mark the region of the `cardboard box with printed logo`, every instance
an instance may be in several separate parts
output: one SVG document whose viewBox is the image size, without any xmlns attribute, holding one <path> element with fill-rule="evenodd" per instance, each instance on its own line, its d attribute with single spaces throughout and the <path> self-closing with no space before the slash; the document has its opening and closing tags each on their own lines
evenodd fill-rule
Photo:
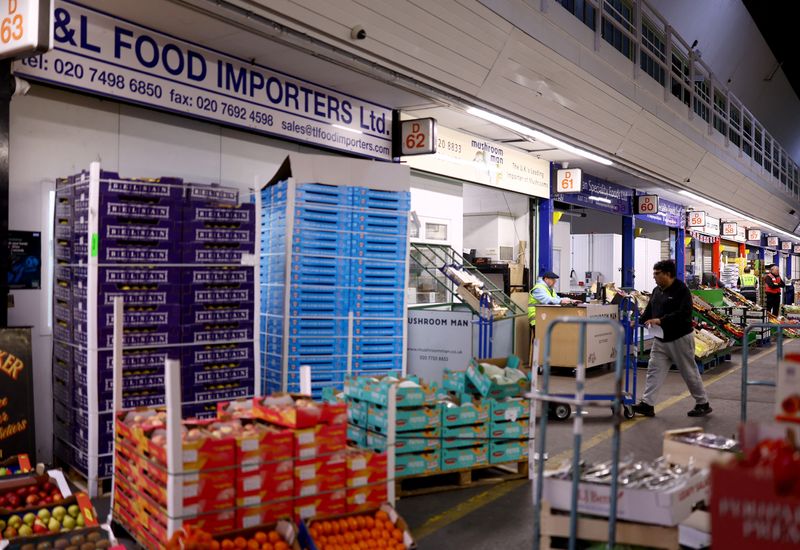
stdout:
<svg viewBox="0 0 800 550">
<path fill-rule="evenodd" d="M 441 416 L 439 403 L 431 406 L 399 408 L 396 409 L 396 432 L 403 432 L 424 430 L 430 428 L 435 428 L 441 424 Z M 387 433 L 388 429 L 388 408 L 377 405 L 370 404 L 368 410 L 367 429 L 381 433 Z"/>
</svg>

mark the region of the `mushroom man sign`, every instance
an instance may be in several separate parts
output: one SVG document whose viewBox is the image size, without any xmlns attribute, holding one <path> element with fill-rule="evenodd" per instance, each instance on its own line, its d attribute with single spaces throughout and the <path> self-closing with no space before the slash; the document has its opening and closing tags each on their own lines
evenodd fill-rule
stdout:
<svg viewBox="0 0 800 550">
<path fill-rule="evenodd" d="M 0 460 L 19 454 L 27 454 L 33 459 L 35 455 L 34 410 L 31 352 L 31 328 L 0 328 Z"/>
</svg>

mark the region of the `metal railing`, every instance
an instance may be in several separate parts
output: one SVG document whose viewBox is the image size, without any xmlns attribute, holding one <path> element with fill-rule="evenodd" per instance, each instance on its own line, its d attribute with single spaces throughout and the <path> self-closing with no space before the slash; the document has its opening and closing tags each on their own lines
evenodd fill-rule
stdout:
<svg viewBox="0 0 800 550">
<path fill-rule="evenodd" d="M 712 70 L 700 57 L 699 52 L 674 31 L 667 20 L 644 0 L 541 0 L 539 9 L 546 10 L 549 2 L 555 2 L 571 13 L 595 32 L 595 50 L 599 50 L 602 40 L 610 44 L 633 63 L 635 74 L 644 73 L 663 86 L 665 102 L 671 95 L 685 103 L 689 120 L 699 117 L 706 122 L 709 136 L 716 132 L 723 136 L 726 148 L 731 144 L 738 149 L 738 157 L 742 160 L 749 159 L 750 167 L 781 193 L 796 201 L 800 200 L 800 170 L 797 164 L 735 95 L 716 79 Z"/>
</svg>

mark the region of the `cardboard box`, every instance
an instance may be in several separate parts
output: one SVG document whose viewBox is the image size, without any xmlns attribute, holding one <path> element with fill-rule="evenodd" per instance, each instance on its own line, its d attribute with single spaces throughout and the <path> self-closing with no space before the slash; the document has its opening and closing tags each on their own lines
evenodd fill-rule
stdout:
<svg viewBox="0 0 800 550">
<path fill-rule="evenodd" d="M 544 365 L 544 341 L 549 326 L 556 319 L 567 317 L 602 318 L 617 320 L 619 315 L 618 305 L 587 304 L 578 306 L 558 306 L 538 305 L 536 309 L 536 339 L 539 349 L 538 365 Z M 610 326 L 598 325 L 586 326 L 586 341 L 584 362 L 587 368 L 614 362 L 622 350 L 617 349 L 616 334 Z M 554 329 L 552 333 L 550 353 L 550 367 L 568 367 L 573 368 L 577 365 L 580 327 L 574 324 L 562 324 Z"/>
<path fill-rule="evenodd" d="M 442 379 L 443 379 L 442 388 L 445 391 L 455 394 L 464 401 L 468 400 L 461 397 L 462 396 L 478 395 L 478 389 L 467 379 L 465 370 L 456 370 L 444 369 Z"/>
<path fill-rule="evenodd" d="M 518 462 L 527 459 L 529 454 L 529 443 L 528 439 L 513 440 L 489 441 L 489 464 L 499 464 L 509 462 Z"/>
<path fill-rule="evenodd" d="M 796 353 L 787 353 L 785 356 L 785 361 L 778 370 L 778 374 L 775 400 L 775 417 L 776 421 L 795 422 L 800 423 L 800 354 Z"/>
<path fill-rule="evenodd" d="M 462 405 L 457 405 L 447 402 L 441 404 L 441 422 L 444 427 L 449 427 L 478 424 L 486 422 L 489 418 L 489 402 L 480 400 L 471 400 L 467 401 L 462 401 Z"/>
<path fill-rule="evenodd" d="M 489 438 L 493 440 L 505 440 L 526 438 L 529 433 L 529 419 L 521 419 L 516 421 L 491 422 L 489 425 Z"/>
<path fill-rule="evenodd" d="M 367 427 L 368 411 L 368 403 L 355 399 L 347 399 L 347 411 L 348 423 L 357 425 L 363 428 Z"/>
<path fill-rule="evenodd" d="M 441 468 L 440 460 L 441 458 L 440 449 L 416 453 L 397 454 L 395 458 L 395 464 L 396 478 L 426 475 L 439 472 Z"/>
<path fill-rule="evenodd" d="M 474 385 L 480 395 L 497 399 L 501 399 L 509 397 L 519 397 L 529 390 L 530 386 L 530 381 L 527 377 L 523 378 L 516 384 L 508 384 L 500 385 L 493 381 L 484 371 L 479 363 L 487 363 L 503 368 L 518 369 L 520 366 L 520 361 L 518 357 L 512 355 L 507 358 L 487 359 L 472 359 L 466 371 L 466 376 L 470 383 Z"/>
<path fill-rule="evenodd" d="M 340 491 L 314 496 L 305 497 L 296 499 L 294 505 L 294 515 L 297 520 L 312 518 L 322 518 L 340 515 L 345 513 L 346 507 L 346 498 L 345 489 Z"/>
<path fill-rule="evenodd" d="M 294 496 L 301 497 L 318 495 L 345 488 L 346 483 L 346 457 L 344 452 L 308 460 L 296 460 L 294 468 Z"/>
<path fill-rule="evenodd" d="M 261 517 L 274 517 L 275 519 L 265 521 L 245 527 L 239 527 L 243 523 L 251 523 L 259 514 L 254 514 L 243 516 L 240 523 L 238 513 L 236 522 L 237 526 L 235 531 L 220 535 L 215 536 L 215 540 L 220 542 L 226 539 L 231 540 L 241 537 L 248 540 L 258 532 L 268 532 L 274 530 L 278 532 L 291 550 L 301 550 L 298 540 L 298 532 L 297 528 L 293 522 L 286 519 L 290 516 L 284 515 L 277 515 L 271 511 L 261 513 Z"/>
<path fill-rule="evenodd" d="M 432 406 L 396 408 L 396 432 L 403 432 L 424 430 L 430 428 L 435 428 L 441 424 L 441 416 L 439 403 Z M 388 408 L 372 404 L 368 407 L 367 429 L 385 434 L 388 430 Z"/>
<path fill-rule="evenodd" d="M 356 445 L 357 447 L 366 448 L 367 446 L 367 429 L 359 427 L 352 424 L 348 424 L 347 429 L 347 442 Z"/>
<path fill-rule="evenodd" d="M 254 398 L 254 415 L 270 423 L 291 428 L 308 428 L 320 424 L 346 424 L 347 420 L 346 403 L 331 403 L 313 402 L 306 396 L 287 394 L 274 394 L 266 398 Z M 302 402 L 308 406 L 276 407 L 269 404 L 275 398 L 289 395 L 295 403 Z"/>
<path fill-rule="evenodd" d="M 467 447 L 453 449 L 443 448 L 441 452 L 441 471 L 445 471 L 465 469 L 471 468 L 488 464 L 488 445 L 484 443 Z"/>
<path fill-rule="evenodd" d="M 388 497 L 387 483 L 385 483 L 346 489 L 346 512 L 351 513 L 362 512 L 374 509 L 387 501 Z"/>
<path fill-rule="evenodd" d="M 396 434 L 395 450 L 396 454 L 413 453 L 437 449 L 441 446 L 441 427 L 437 427 L 426 430 L 414 432 L 402 432 Z M 383 451 L 387 450 L 387 439 L 385 435 L 369 431 L 367 433 L 367 447 L 374 450 Z"/>
<path fill-rule="evenodd" d="M 530 417 L 530 400 L 523 398 L 507 398 L 500 400 L 489 400 L 490 406 L 490 417 L 491 421 L 513 421 Z"/>
<path fill-rule="evenodd" d="M 379 510 L 386 513 L 391 523 L 398 529 L 403 532 L 403 546 L 408 549 L 412 549 L 416 548 L 416 544 L 411 535 L 408 525 L 399 515 L 389 503 L 382 503 L 381 505 L 362 511 L 335 516 L 327 519 L 334 520 L 341 520 L 356 515 L 373 515 Z M 300 534 L 299 538 L 302 546 L 307 550 L 320 550 L 320 548 L 311 536 L 316 519 L 300 523 Z"/>
<path fill-rule="evenodd" d="M 362 487 L 375 484 L 385 484 L 388 477 L 387 466 L 388 458 L 386 453 L 379 453 L 369 450 L 351 448 L 347 450 L 346 461 L 346 482 L 348 488 L 353 488 Z"/>
<path fill-rule="evenodd" d="M 690 433 L 702 433 L 704 429 L 697 427 L 688 428 L 673 430 L 669 430 L 664 432 L 662 455 L 668 458 L 669 462 L 675 464 L 688 465 L 691 460 L 697 468 L 709 468 L 713 462 L 725 463 L 735 458 L 735 453 L 726 451 L 717 450 L 701 446 L 688 444 L 674 439 L 674 436 Z"/>
<path fill-rule="evenodd" d="M 473 446 L 477 443 L 484 443 L 488 442 L 488 425 L 484 423 L 479 425 L 466 426 L 444 427 L 442 433 L 442 447 L 448 449 Z"/>
<path fill-rule="evenodd" d="M 294 434 L 295 438 L 294 456 L 301 460 L 343 451 L 346 447 L 347 435 L 347 424 L 319 424 L 313 427 L 295 430 Z"/>
<path fill-rule="evenodd" d="M 389 388 L 393 385 L 397 385 L 396 400 L 397 407 L 418 407 L 435 404 L 436 394 L 435 390 L 421 383 L 418 378 L 412 376 L 401 380 L 391 377 L 386 377 L 379 379 L 360 377 L 350 377 L 345 384 L 345 395 L 351 398 L 362 400 L 380 406 L 388 406 L 388 400 Z"/>
<path fill-rule="evenodd" d="M 683 484 L 663 491 L 640 489 L 619 488 L 617 519 L 658 525 L 675 526 L 687 518 L 696 504 L 708 500 L 710 483 L 708 472 L 703 469 L 688 477 Z M 611 486 L 581 482 L 578 489 L 578 512 L 587 514 L 608 517 Z M 543 484 L 543 499 L 548 500 L 553 509 L 569 511 L 571 506 L 571 480 L 545 476 Z"/>
</svg>

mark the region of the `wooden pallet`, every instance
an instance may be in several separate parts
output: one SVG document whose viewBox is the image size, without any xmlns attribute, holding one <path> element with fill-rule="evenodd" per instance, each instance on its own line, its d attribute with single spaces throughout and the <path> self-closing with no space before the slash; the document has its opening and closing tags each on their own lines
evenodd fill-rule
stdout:
<svg viewBox="0 0 800 550">
<path fill-rule="evenodd" d="M 523 461 L 486 465 L 473 468 L 455 470 L 401 478 L 396 480 L 396 497 L 415 496 L 501 483 L 506 481 L 524 479 L 528 478 L 528 460 Z"/>
<path fill-rule="evenodd" d="M 89 483 L 87 477 L 81 472 L 77 470 L 68 464 L 64 463 L 59 464 L 57 460 L 57 465 L 61 468 L 68 482 L 74 486 L 79 490 L 88 494 L 92 494 L 89 490 Z M 105 496 L 110 494 L 112 486 L 112 480 L 108 478 L 106 479 L 97 479 L 96 484 L 97 496 Z"/>
<path fill-rule="evenodd" d="M 616 521 L 616 544 L 638 546 L 667 550 L 676 550 L 680 549 L 678 527 L 669 527 L 622 521 Z M 543 501 L 542 506 L 540 523 L 541 527 L 540 550 L 552 550 L 552 538 L 570 538 L 570 519 L 568 514 L 553 512 L 548 502 Z M 577 539 L 582 541 L 603 542 L 608 541 L 608 520 L 603 518 L 595 518 L 584 516 L 578 516 Z"/>
</svg>

